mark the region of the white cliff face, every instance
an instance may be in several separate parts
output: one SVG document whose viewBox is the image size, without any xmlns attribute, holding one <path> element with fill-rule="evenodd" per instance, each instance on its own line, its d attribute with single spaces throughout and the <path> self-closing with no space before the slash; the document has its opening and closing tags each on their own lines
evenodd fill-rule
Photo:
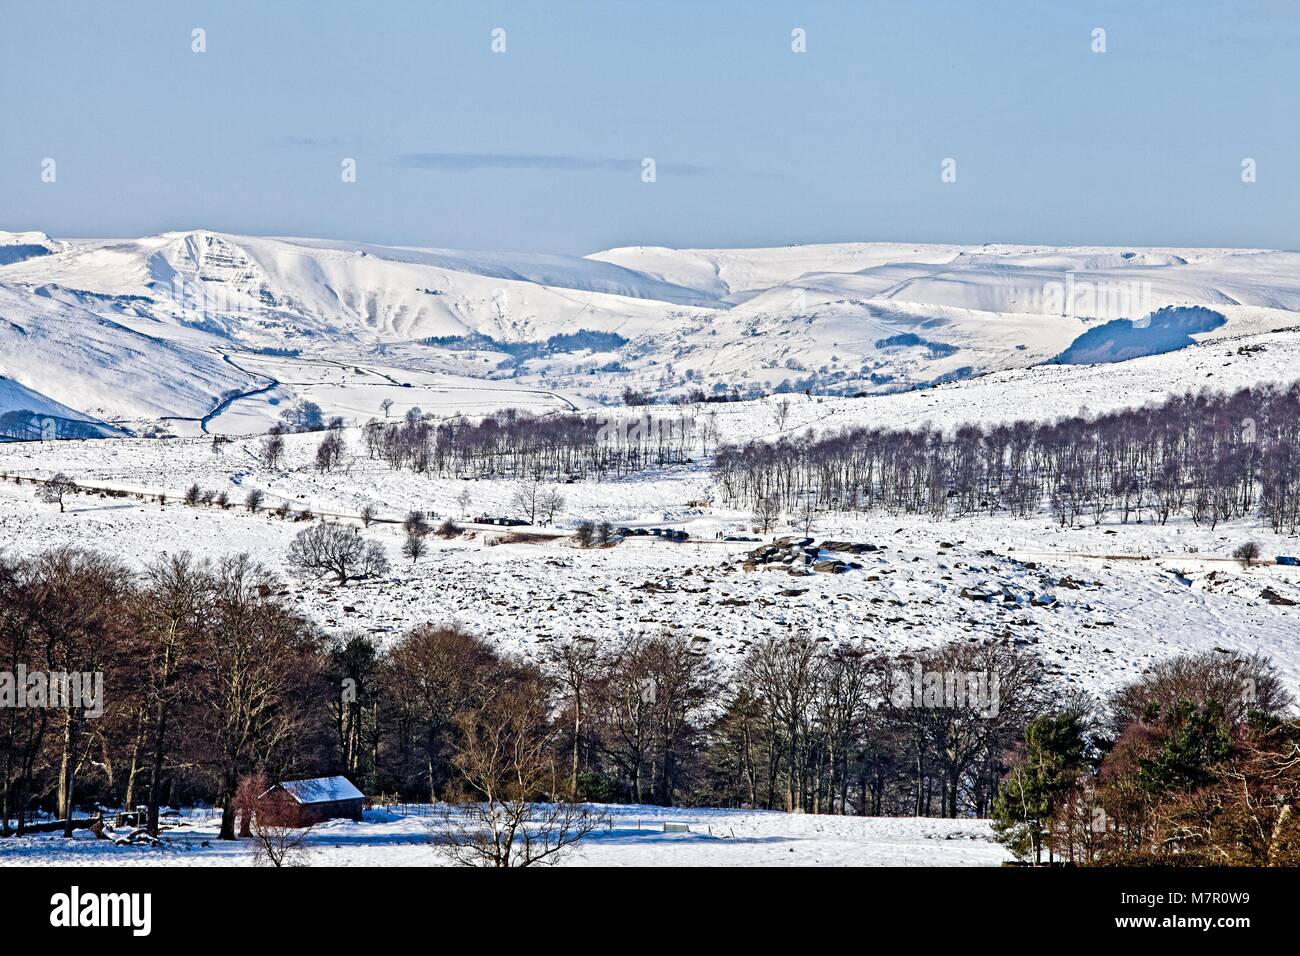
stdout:
<svg viewBox="0 0 1300 956">
<path fill-rule="evenodd" d="M 7 265 L 50 254 L 59 247 L 48 236 L 40 232 L 0 232 L 0 266 Z"/>
</svg>

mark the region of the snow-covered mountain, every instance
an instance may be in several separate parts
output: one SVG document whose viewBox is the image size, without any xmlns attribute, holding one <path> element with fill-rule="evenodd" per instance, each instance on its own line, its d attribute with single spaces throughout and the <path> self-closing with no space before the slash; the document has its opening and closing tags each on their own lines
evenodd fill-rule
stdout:
<svg viewBox="0 0 1300 956">
<path fill-rule="evenodd" d="M 899 391 L 1098 353 L 1069 347 L 1093 327 L 1120 321 L 1125 357 L 1170 347 L 1145 333 L 1145 318 L 1163 306 L 1201 306 L 1224 318 L 1181 342 L 1245 336 L 1300 327 L 1300 254 L 1253 250 L 1125 249 L 863 243 L 732 250 L 614 249 L 584 257 L 467 252 L 317 240 L 237 236 L 199 230 L 128 240 L 53 240 L 41 233 L 0 233 L 0 374 L 51 400 L 98 419 L 135 422 L 172 418 L 221 427 L 236 413 L 243 430 L 273 420 L 278 404 L 313 387 L 313 398 L 353 418 L 377 411 L 381 389 L 402 388 L 404 402 L 467 412 L 484 404 L 465 383 L 482 382 L 484 390 L 544 396 L 555 404 L 614 401 L 626 387 L 665 396 L 690 391 L 749 395 L 776 390 L 855 394 Z"/>
</svg>

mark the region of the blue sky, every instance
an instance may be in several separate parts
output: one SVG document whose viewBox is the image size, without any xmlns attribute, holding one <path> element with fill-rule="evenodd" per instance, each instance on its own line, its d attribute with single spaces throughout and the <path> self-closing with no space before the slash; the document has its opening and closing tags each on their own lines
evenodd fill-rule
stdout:
<svg viewBox="0 0 1300 956">
<path fill-rule="evenodd" d="M 739 246 L 858 240 L 1300 247 L 1300 7 L 1294 2 L 1085 2 L 967 0 L 827 3 L 525 0 L 498 2 L 271 0 L 81 2 L 0 0 L 0 229 L 41 229 L 57 236 L 126 236 L 200 227 L 243 233 L 333 237 L 411 245 L 584 253 L 616 245 Z M 206 30 L 207 53 L 190 52 L 193 28 Z M 1242 184 L 1241 161 L 1257 160 L 1257 182 Z M 940 182 L 940 163 L 957 160 L 957 182 Z M 506 30 L 506 53 L 491 52 L 491 30 Z M 806 30 L 807 53 L 792 53 L 790 33 Z M 57 182 L 41 182 L 43 159 L 56 159 Z M 357 182 L 342 183 L 341 162 L 356 159 Z M 1089 49 L 1095 27 L 1106 29 L 1106 53 Z M 657 162 L 657 182 L 642 183 L 641 161 Z"/>
</svg>

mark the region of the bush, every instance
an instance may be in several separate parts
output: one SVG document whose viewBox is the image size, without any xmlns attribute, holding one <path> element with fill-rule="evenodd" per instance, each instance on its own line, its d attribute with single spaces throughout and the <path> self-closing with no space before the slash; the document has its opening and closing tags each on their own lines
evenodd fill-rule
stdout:
<svg viewBox="0 0 1300 956">
<path fill-rule="evenodd" d="M 408 536 L 423 537 L 431 531 L 425 512 L 418 510 L 409 511 L 403 522 L 403 529 Z"/>
<path fill-rule="evenodd" d="M 459 537 L 462 533 L 462 528 L 451 519 L 449 518 L 442 522 L 437 531 L 438 536 L 447 539 Z"/>
<path fill-rule="evenodd" d="M 620 795 L 616 780 L 606 774 L 591 772 L 578 773 L 577 782 L 578 788 L 577 799 L 584 802 L 607 803 L 617 803 Z"/>
<path fill-rule="evenodd" d="M 1106 851 L 1100 854 L 1093 865 L 1107 867 L 1157 867 L 1162 868 L 1222 866 L 1223 862 L 1221 857 L 1207 850 L 1185 849 L 1178 852 L 1147 852 L 1136 850 L 1116 850 Z"/>
<path fill-rule="evenodd" d="M 1232 553 L 1232 557 L 1242 563 L 1243 567 L 1248 568 L 1252 561 L 1256 560 L 1260 557 L 1261 549 L 1258 543 L 1253 541 L 1249 541 L 1238 546 Z"/>
</svg>

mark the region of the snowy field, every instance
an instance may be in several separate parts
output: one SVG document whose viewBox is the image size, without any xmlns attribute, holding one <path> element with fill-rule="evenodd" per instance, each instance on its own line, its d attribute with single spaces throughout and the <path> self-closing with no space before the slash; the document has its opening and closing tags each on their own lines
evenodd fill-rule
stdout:
<svg viewBox="0 0 1300 956">
<path fill-rule="evenodd" d="M 1300 545 L 1249 520 L 1210 528 L 1175 518 L 1166 525 L 1109 522 L 1063 530 L 1046 515 L 1032 520 L 977 516 L 937 523 L 919 516 L 825 516 L 814 526 L 814 538 L 868 542 L 881 550 L 853 557 L 864 567 L 842 574 L 792 577 L 777 571 L 745 571 L 741 562 L 753 544 L 717 541 L 718 534 L 749 533 L 747 514 L 700 503 L 717 489 L 700 463 L 633 479 L 560 485 L 566 500 L 558 531 L 582 518 L 683 528 L 693 535 L 688 544 L 633 537 L 610 549 L 578 549 L 562 534 L 547 543 L 497 544 L 501 532 L 483 528 L 450 542 L 431 537 L 429 554 L 414 565 L 401 557 L 402 531 L 396 523 L 375 523 L 363 535 L 386 546 L 393 567 L 386 577 L 338 586 L 295 579 L 284 558 L 302 523 L 244 510 L 240 503 L 250 487 L 267 491 L 269 508 L 283 501 L 352 522 L 365 502 L 378 504 L 380 517 L 396 522 L 412 507 L 461 519 L 457 498 L 468 490 L 471 513 L 509 514 L 513 482 L 431 480 L 366 458 L 354 431 L 347 434 L 354 454 L 344 471 L 320 475 L 307 464 L 319 436 L 290 436 L 285 469 L 268 471 L 254 459 L 252 440 L 235 442 L 218 456 L 208 440 L 120 440 L 0 445 L 0 473 L 44 478 L 60 470 L 83 485 L 167 493 L 169 502 L 80 495 L 68 500 L 66 515 L 36 500 L 31 486 L 0 480 L 0 547 L 26 554 L 64 543 L 102 548 L 138 568 L 167 551 L 186 550 L 208 557 L 243 549 L 282 574 L 285 596 L 329 632 L 365 631 L 385 641 L 424 621 L 461 623 L 505 648 L 535 658 L 553 641 L 571 636 L 606 640 L 637 632 L 680 632 L 727 666 L 761 637 L 804 630 L 827 642 L 860 638 L 882 654 L 899 654 L 953 640 L 1010 643 L 1034 651 L 1063 680 L 1101 693 L 1136 678 L 1152 662 L 1175 654 L 1216 648 L 1265 653 L 1275 660 L 1293 687 L 1300 686 L 1300 648 L 1295 639 L 1299 605 L 1272 602 L 1265 593 L 1300 603 L 1300 569 L 1267 563 L 1244 570 L 1229 554 L 1242 540 L 1258 540 L 1266 557 L 1297 553 Z M 190 482 L 231 494 L 232 508 L 187 507 L 178 500 Z"/>
<path fill-rule="evenodd" d="M 1010 858 L 1005 849 L 993 841 L 988 821 L 923 818 L 867 818 L 716 809 L 672 809 L 649 806 L 607 805 L 594 808 L 608 821 L 566 854 L 559 865 L 624 866 L 995 866 Z M 200 815 L 164 832 L 161 846 L 117 846 L 82 830 L 70 841 L 57 834 L 0 840 L 0 866 L 128 866 L 251 865 L 252 840 L 225 842 L 216 839 L 220 816 Z M 318 826 L 309 834 L 303 864 L 331 866 L 435 866 L 448 862 L 435 845 L 441 824 L 426 806 L 423 814 L 368 810 L 362 823 L 337 819 Z M 691 832 L 663 832 L 664 822 L 687 824 Z"/>
</svg>

